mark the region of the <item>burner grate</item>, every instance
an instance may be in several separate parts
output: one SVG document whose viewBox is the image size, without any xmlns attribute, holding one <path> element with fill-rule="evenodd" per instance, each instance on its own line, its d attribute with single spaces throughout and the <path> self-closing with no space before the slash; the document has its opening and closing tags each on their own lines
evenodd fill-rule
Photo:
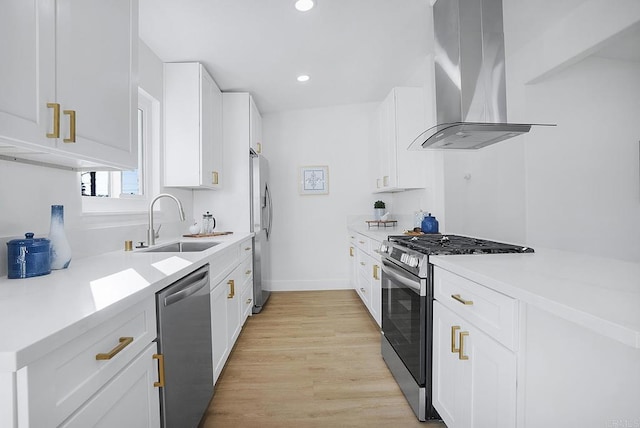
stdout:
<svg viewBox="0 0 640 428">
<path fill-rule="evenodd" d="M 530 253 L 535 251 L 531 248 L 481 239 L 456 235 L 428 234 L 429 235 L 409 236 L 390 236 L 389 241 L 401 246 L 417 251 L 424 254 L 442 255 L 457 254 L 490 254 L 513 253 Z"/>
</svg>

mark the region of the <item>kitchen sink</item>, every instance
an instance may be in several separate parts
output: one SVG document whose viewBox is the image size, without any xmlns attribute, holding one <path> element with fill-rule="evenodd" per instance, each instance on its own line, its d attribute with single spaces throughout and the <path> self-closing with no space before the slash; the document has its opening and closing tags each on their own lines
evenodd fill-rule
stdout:
<svg viewBox="0 0 640 428">
<path fill-rule="evenodd" d="M 197 252 L 206 250 L 221 243 L 218 242 L 200 242 L 182 241 L 177 242 L 153 247 L 142 251 L 147 252 Z"/>
</svg>

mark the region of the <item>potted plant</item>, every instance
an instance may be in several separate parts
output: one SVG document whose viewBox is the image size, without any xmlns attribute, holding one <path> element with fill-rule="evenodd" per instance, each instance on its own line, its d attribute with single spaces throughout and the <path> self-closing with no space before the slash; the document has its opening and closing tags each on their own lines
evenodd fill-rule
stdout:
<svg viewBox="0 0 640 428">
<path fill-rule="evenodd" d="M 386 210 L 386 206 L 384 201 L 379 200 L 375 202 L 374 203 L 374 219 L 377 220 L 381 220 L 381 217 L 385 214 Z"/>
</svg>

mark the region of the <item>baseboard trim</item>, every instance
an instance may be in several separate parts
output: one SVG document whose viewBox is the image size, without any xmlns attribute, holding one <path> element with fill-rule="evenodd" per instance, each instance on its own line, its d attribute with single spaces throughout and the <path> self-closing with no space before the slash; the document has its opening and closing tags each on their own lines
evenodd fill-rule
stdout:
<svg viewBox="0 0 640 428">
<path fill-rule="evenodd" d="M 320 280 L 272 280 L 267 282 L 265 288 L 274 291 L 306 291 L 329 290 L 354 289 L 348 280 L 334 279 L 322 279 Z"/>
</svg>

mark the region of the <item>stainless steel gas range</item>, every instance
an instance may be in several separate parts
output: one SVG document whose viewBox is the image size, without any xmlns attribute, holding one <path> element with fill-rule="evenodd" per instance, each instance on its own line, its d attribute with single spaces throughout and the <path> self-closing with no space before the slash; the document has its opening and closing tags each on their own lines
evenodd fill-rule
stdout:
<svg viewBox="0 0 640 428">
<path fill-rule="evenodd" d="M 429 261 L 429 255 L 484 254 L 518 253 L 533 252 L 532 248 L 456 235 L 427 234 L 415 236 L 404 235 L 398 236 L 391 236 L 381 245 L 380 252 L 382 256 L 382 333 L 381 347 L 382 356 L 419 420 L 440 419 L 433 407 L 431 393 L 432 389 L 433 305 L 433 266 Z"/>
</svg>

